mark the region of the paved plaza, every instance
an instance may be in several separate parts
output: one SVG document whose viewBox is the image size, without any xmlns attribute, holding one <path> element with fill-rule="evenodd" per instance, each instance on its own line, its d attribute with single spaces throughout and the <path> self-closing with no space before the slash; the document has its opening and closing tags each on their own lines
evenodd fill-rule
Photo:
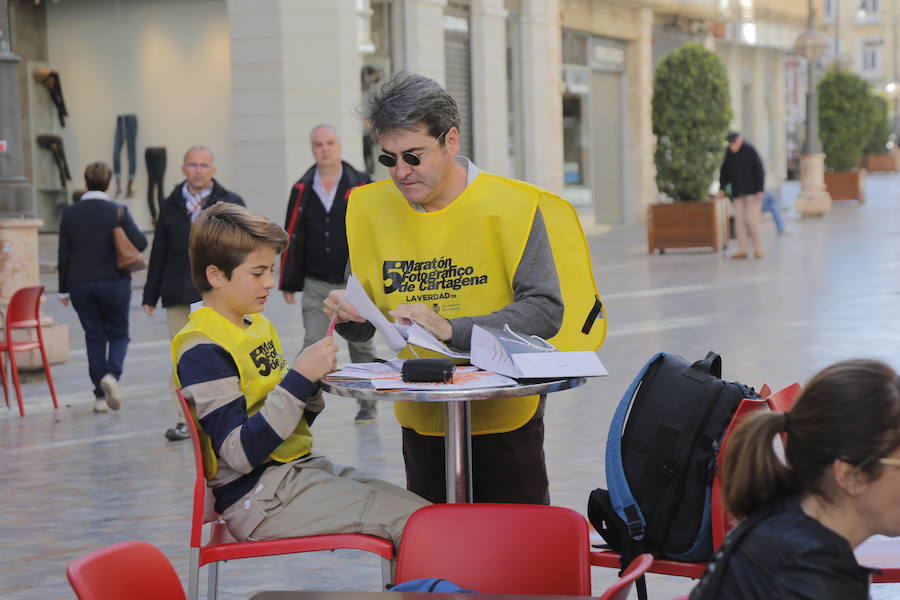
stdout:
<svg viewBox="0 0 900 600">
<path fill-rule="evenodd" d="M 648 256 L 644 226 L 623 226 L 607 232 L 588 232 L 595 274 L 608 313 L 609 333 L 599 354 L 611 375 L 549 398 L 546 417 L 547 453 L 552 502 L 585 513 L 588 492 L 604 483 L 603 450 L 612 409 L 636 372 L 653 352 L 668 351 L 698 360 L 710 349 L 722 354 L 724 377 L 758 387 L 766 381 L 775 389 L 806 379 L 823 366 L 843 358 L 874 357 L 899 367 L 900 323 L 894 312 L 900 301 L 900 175 L 870 175 L 865 205 L 837 203 L 826 217 L 801 220 L 788 214 L 788 235 L 776 236 L 770 215 L 764 215 L 764 259 L 736 261 L 709 251 L 676 251 Z M 64 308 L 55 299 L 56 273 L 44 272 L 41 277 L 48 290 L 44 311 L 70 327 L 72 358 L 53 369 L 62 408 L 54 413 L 45 381 L 33 376 L 25 386 L 27 418 L 19 418 L 16 410 L 0 411 L 0 449 L 4 465 L 0 477 L 4 500 L 0 509 L 0 597 L 10 600 L 72 598 L 64 570 L 74 558 L 99 547 L 128 539 L 145 539 L 164 550 L 186 585 L 193 462 L 189 442 L 167 443 L 162 432 L 176 422 L 176 411 L 168 390 L 170 363 L 165 317 L 161 309 L 152 320 L 139 308 L 143 275 L 135 277 L 131 316 L 132 339 L 123 376 L 124 405 L 121 411 L 94 415 L 81 328 L 73 310 Z M 381 581 L 379 559 L 353 550 L 237 561 L 221 566 L 220 598 L 240 599 L 262 589 L 333 589 L 378 590 Z M 355 402 L 327 396 L 328 408 L 315 423 L 316 449 L 337 462 L 355 464 L 370 473 L 399 484 L 404 483 L 399 430 L 389 406 L 381 406 L 376 424 L 354 426 Z M 266 311 L 281 332 L 286 353 L 291 356 L 300 348 L 302 330 L 299 303 L 291 307 L 275 292 Z M 690 590 L 689 580 L 650 575 L 650 598 L 667 599 Z M 55 235 L 42 235 L 41 264 L 55 263 Z M 595 593 L 605 588 L 616 576 L 610 569 L 592 569 Z M 900 584 L 872 586 L 875 599 L 900 598 Z M 205 589 L 205 568 L 201 581 L 201 597 Z"/>
</svg>

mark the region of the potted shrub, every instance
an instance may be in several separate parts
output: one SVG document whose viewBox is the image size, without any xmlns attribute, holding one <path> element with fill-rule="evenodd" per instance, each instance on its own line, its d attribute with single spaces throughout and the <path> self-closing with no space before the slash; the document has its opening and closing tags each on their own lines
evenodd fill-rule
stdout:
<svg viewBox="0 0 900 600">
<path fill-rule="evenodd" d="M 896 171 L 898 154 L 888 147 L 892 133 L 892 125 L 889 113 L 889 99 L 882 93 L 873 93 L 870 97 L 875 117 L 871 134 L 865 148 L 865 157 L 863 165 L 868 172 L 883 171 Z"/>
<path fill-rule="evenodd" d="M 869 86 L 864 80 L 855 74 L 835 69 L 830 71 L 823 77 L 818 86 L 819 100 L 819 124 L 826 165 L 825 183 L 832 200 L 863 200 L 864 170 L 857 168 L 861 163 L 865 147 L 870 137 L 876 117 Z"/>
<path fill-rule="evenodd" d="M 722 162 L 725 136 L 731 117 L 727 72 L 717 54 L 697 43 L 688 43 L 673 52 L 659 63 L 654 77 L 652 103 L 652 125 L 657 143 L 654 156 L 657 188 L 670 202 L 652 204 L 648 211 L 648 244 L 650 253 L 657 249 L 710 246 L 717 250 L 723 249 L 727 241 L 727 219 L 724 201 L 717 199 L 708 199 L 708 190 Z"/>
</svg>

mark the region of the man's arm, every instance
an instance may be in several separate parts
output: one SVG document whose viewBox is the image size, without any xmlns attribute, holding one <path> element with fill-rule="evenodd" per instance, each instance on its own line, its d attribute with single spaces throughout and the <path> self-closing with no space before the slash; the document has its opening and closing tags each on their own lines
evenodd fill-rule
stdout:
<svg viewBox="0 0 900 600">
<path fill-rule="evenodd" d="M 557 271 L 542 214 L 538 208 L 525 249 L 513 279 L 514 301 L 502 309 L 489 314 L 471 317 L 461 317 L 449 320 L 452 329 L 451 346 L 463 350 L 470 350 L 473 324 L 498 327 L 508 324 L 511 329 L 520 333 L 539 336 L 546 339 L 557 334 L 562 323 L 564 308 Z"/>
<path fill-rule="evenodd" d="M 165 211 L 161 208 L 153 239 L 147 275 L 143 293 L 142 304 L 151 307 L 155 307 L 159 299 L 162 276 L 164 272 L 168 258 L 168 229 Z"/>
<path fill-rule="evenodd" d="M 316 394 L 318 386 L 294 369 L 289 370 L 279 385 L 269 393 L 262 408 L 250 417 L 247 413 L 246 400 L 241 391 L 238 370 L 230 355 L 220 346 L 211 342 L 202 342 L 190 348 L 182 354 L 178 361 L 178 374 L 183 386 L 183 392 L 193 400 L 201 427 L 210 437 L 217 455 L 237 472 L 248 473 L 267 460 L 272 451 L 294 431 L 305 410 L 314 411 L 316 407 L 307 405 L 306 399 L 321 399 Z"/>
</svg>

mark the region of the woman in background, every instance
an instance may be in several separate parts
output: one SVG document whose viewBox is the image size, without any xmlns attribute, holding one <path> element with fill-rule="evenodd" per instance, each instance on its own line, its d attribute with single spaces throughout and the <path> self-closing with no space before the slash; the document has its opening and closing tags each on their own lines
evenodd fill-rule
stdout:
<svg viewBox="0 0 900 600">
<path fill-rule="evenodd" d="M 122 374 L 129 339 L 129 310 L 131 294 L 131 274 L 118 269 L 112 230 L 118 226 L 122 226 L 128 238 L 141 252 L 147 247 L 147 240 L 135 223 L 125 206 L 111 201 L 106 194 L 113 171 L 107 163 L 96 162 L 87 166 L 84 174 L 87 191 L 78 202 L 65 208 L 60 222 L 58 260 L 60 302 L 67 307 L 70 299 L 84 330 L 90 377 L 95 397 L 94 412 L 106 412 L 109 408 L 118 409 L 122 403 L 118 382 Z"/>
<path fill-rule="evenodd" d="M 705 574 L 690 596 L 691 600 L 732 599 L 867 599 L 871 571 L 858 565 L 852 550 L 873 534 L 900 536 L 900 385 L 897 374 L 885 363 L 868 360 L 848 360 L 829 366 L 813 377 L 789 413 L 765 412 L 752 415 L 731 436 L 723 463 L 724 501 L 729 511 L 742 522 L 728 537 Z M 780 433 L 786 433 L 785 463 L 775 453 L 773 442 Z"/>
</svg>

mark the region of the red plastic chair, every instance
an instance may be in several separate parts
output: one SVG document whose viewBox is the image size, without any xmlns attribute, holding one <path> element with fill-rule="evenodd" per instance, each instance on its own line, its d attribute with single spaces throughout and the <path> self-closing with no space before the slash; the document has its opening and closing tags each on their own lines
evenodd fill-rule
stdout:
<svg viewBox="0 0 900 600">
<path fill-rule="evenodd" d="M 18 402 L 20 416 L 25 416 L 22 392 L 15 357 L 16 353 L 39 349 L 43 364 L 43 368 L 51 394 L 54 409 L 59 409 L 52 375 L 43 340 L 39 309 L 41 296 L 44 290 L 44 286 L 33 286 L 19 289 L 11 297 L 5 316 L 3 339 L 0 339 L 0 372 L 6 404 L 9 408 L 8 388 L 5 371 L 3 353 L 8 354 L 13 382 Z M 34 328 L 37 333 L 37 340 L 15 341 L 12 335 L 13 330 Z"/>
<path fill-rule="evenodd" d="M 126 598 L 130 600 L 184 600 L 185 594 L 176 571 L 165 555 L 156 547 L 144 541 L 126 541 L 97 550 L 75 560 L 67 569 L 67 577 L 77 597 L 81 600 L 120 600 Z"/>
<path fill-rule="evenodd" d="M 567 508 L 538 505 L 485 503 L 481 504 L 441 504 L 424 507 L 416 511 L 407 522 L 398 554 L 396 577 L 398 583 L 420 578 L 435 577 L 447 579 L 465 588 L 491 594 L 591 595 L 587 523 L 581 515 Z"/>
<path fill-rule="evenodd" d="M 620 578 L 602 594 L 599 596 L 598 600 L 627 600 L 629 594 L 634 584 L 635 580 L 645 574 L 652 564 L 654 559 L 652 554 L 647 553 L 638 556 L 633 560 Z"/>
<path fill-rule="evenodd" d="M 733 520 L 724 508 L 721 495 L 721 478 L 718 469 L 713 477 L 711 497 L 711 517 L 713 548 L 717 549 L 723 541 L 726 533 L 733 527 Z M 662 559 L 655 559 L 647 572 L 698 579 L 702 577 L 707 565 L 707 561 L 690 562 Z M 748 415 L 758 410 L 767 410 L 768 406 L 765 400 L 745 398 L 739 405 L 732 420 L 724 434 L 718 460 L 720 465 L 727 448 L 727 440 L 734 428 Z M 590 565 L 620 569 L 620 553 L 609 550 L 602 550 L 590 552 Z"/>
<path fill-rule="evenodd" d="M 198 596 L 200 567 L 209 564 L 207 600 L 215 600 L 217 596 L 218 578 L 218 562 L 227 560 L 339 549 L 356 549 L 376 554 L 382 558 L 382 584 L 391 583 L 391 562 L 394 557 L 393 542 L 378 537 L 360 534 L 340 534 L 241 542 L 232 537 L 214 507 L 213 495 L 207 493 L 197 428 L 187 401 L 179 391 L 178 395 L 185 415 L 191 415 L 187 421 L 194 452 L 196 472 L 190 541 L 190 555 L 188 596 L 190 600 L 196 600 Z M 210 523 L 210 531 L 207 541 L 203 544 L 203 526 Z"/>
<path fill-rule="evenodd" d="M 777 412 L 787 412 L 791 410 L 802 389 L 799 383 L 794 383 L 775 393 L 767 395 L 761 394 L 764 398 L 769 406 L 770 410 Z"/>
</svg>

